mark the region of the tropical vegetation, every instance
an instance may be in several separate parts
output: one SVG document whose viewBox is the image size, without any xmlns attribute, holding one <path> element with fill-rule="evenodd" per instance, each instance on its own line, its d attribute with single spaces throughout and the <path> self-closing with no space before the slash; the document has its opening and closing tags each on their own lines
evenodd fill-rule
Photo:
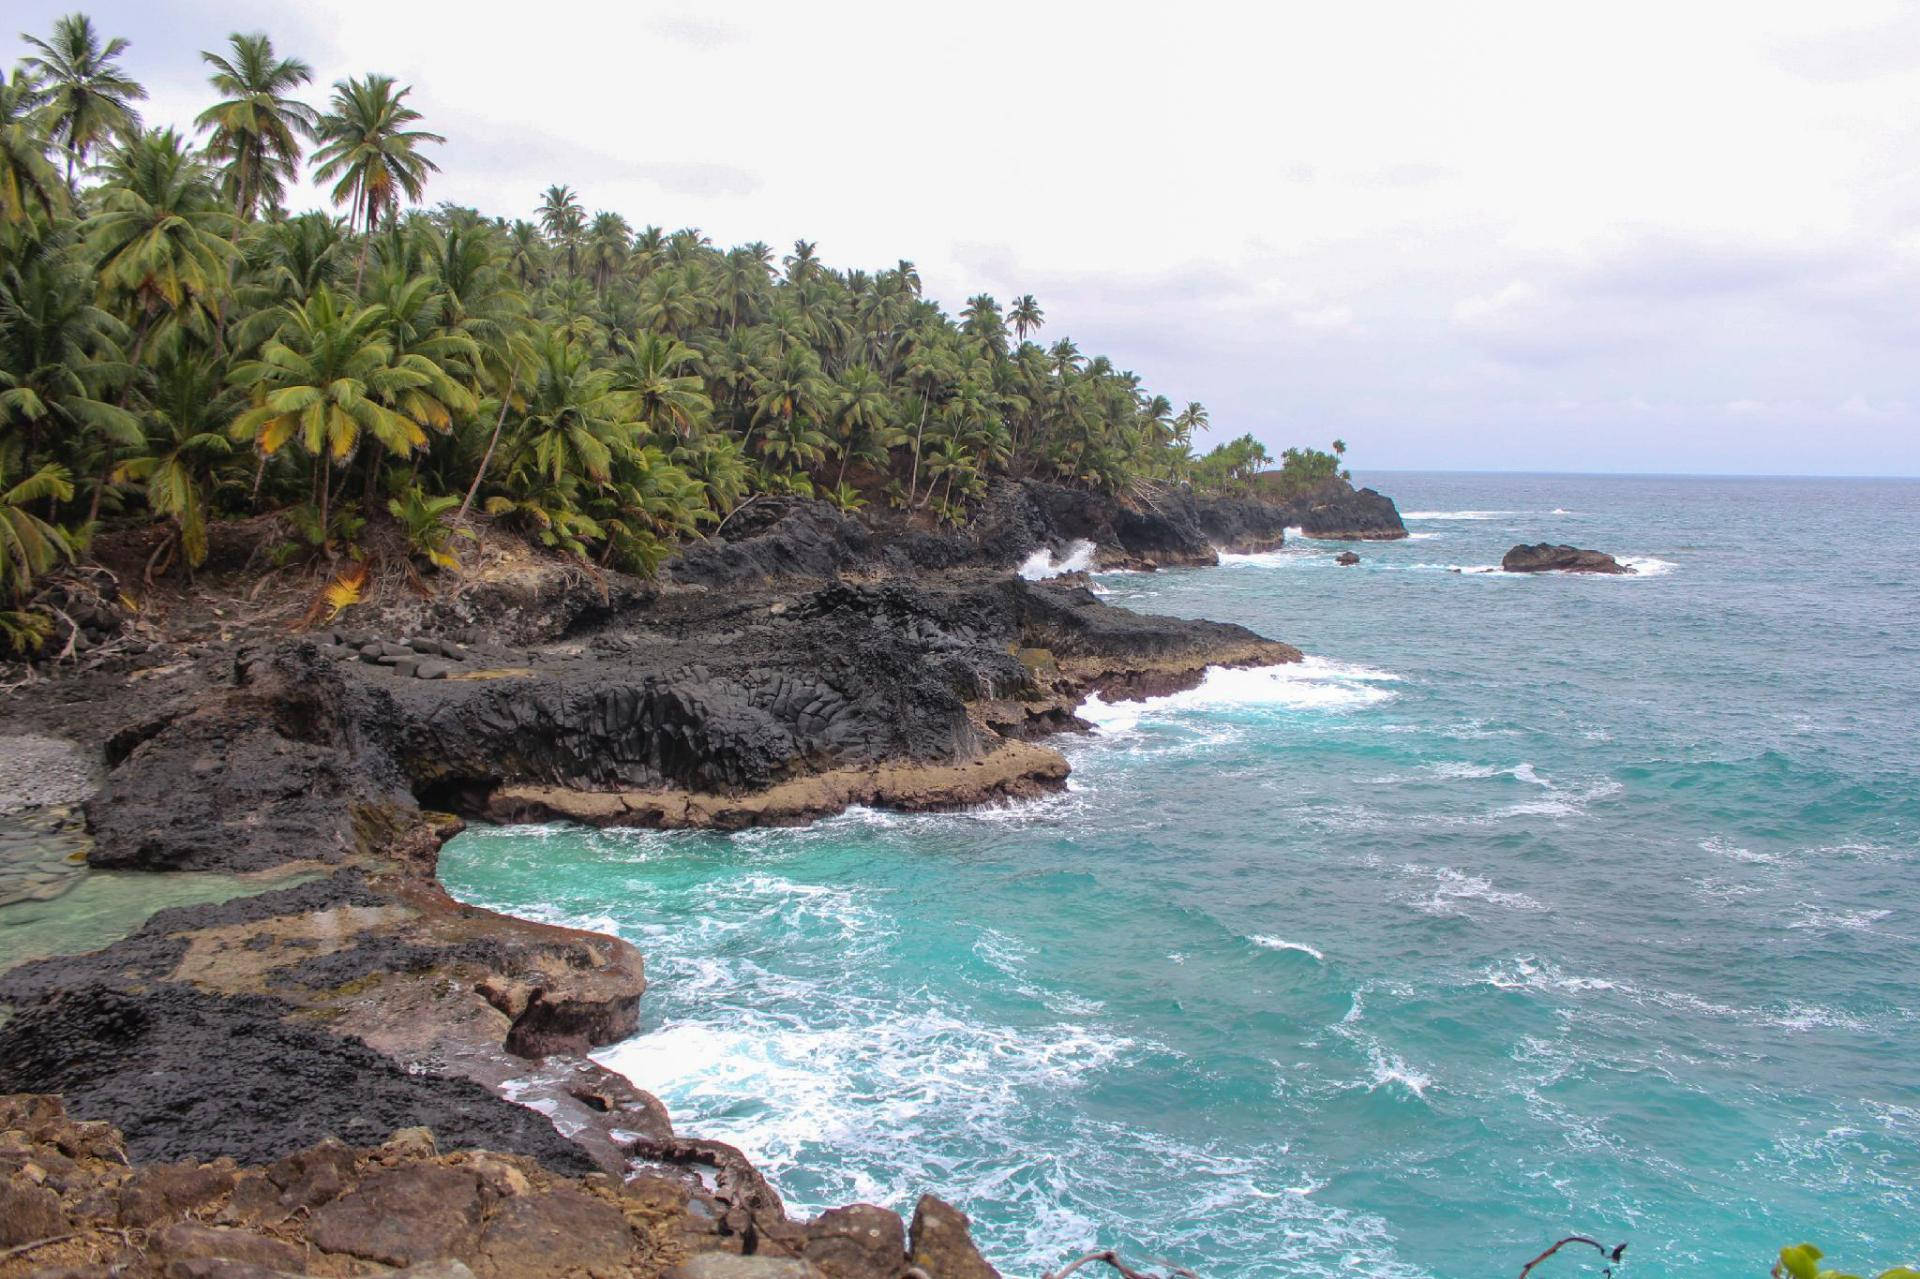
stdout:
<svg viewBox="0 0 1920 1279">
<path fill-rule="evenodd" d="M 146 572 L 190 575 L 207 560 L 222 521 L 251 520 L 249 540 L 275 536 L 272 561 L 360 559 L 381 529 L 405 545 L 419 573 L 454 567 L 472 525 L 497 525 L 594 564 L 650 573 L 677 541 L 702 534 L 756 494 L 797 494 L 926 523 L 961 521 L 995 476 L 1033 476 L 1142 498 L 1176 483 L 1244 490 L 1272 460 L 1250 435 L 1196 457 L 1207 409 L 1148 392 L 1136 375 L 1060 336 L 1045 342 L 1046 313 L 1031 294 L 1004 305 L 981 292 L 952 317 L 926 295 L 911 261 L 870 270 L 828 267 L 815 244 L 717 246 L 693 227 L 670 231 L 585 207 L 573 186 L 553 184 L 517 219 L 424 201 L 443 138 L 425 128 L 407 86 L 376 73 L 315 87 L 311 68 L 260 33 L 237 33 L 204 55 L 211 101 L 188 132 L 142 121 L 143 89 L 124 66 L 128 45 L 77 13 L 59 20 L 0 82 L 0 575 L 1 645 L 32 647 L 47 627 L 24 609 L 37 579 L 120 526 L 159 526 Z M 1290 486 L 1335 473 L 1334 455 L 1289 450 L 1283 472 Z M 334 208 L 300 213 L 286 203 L 303 170 Z"/>
</svg>

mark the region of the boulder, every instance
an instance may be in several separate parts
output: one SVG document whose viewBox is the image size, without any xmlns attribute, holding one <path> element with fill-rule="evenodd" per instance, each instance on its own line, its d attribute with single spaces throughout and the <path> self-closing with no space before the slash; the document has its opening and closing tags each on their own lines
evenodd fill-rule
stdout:
<svg viewBox="0 0 1920 1279">
<path fill-rule="evenodd" d="M 916 1207 L 910 1230 L 909 1260 L 933 1279 L 1000 1279 L 999 1272 L 983 1258 L 971 1240 L 967 1216 L 935 1196 L 923 1194 Z"/>
<path fill-rule="evenodd" d="M 857 1204 L 824 1212 L 807 1226 L 803 1256 L 831 1279 L 897 1279 L 905 1252 L 905 1230 L 898 1214 L 870 1204 Z"/>
<path fill-rule="evenodd" d="M 1600 551 L 1544 543 L 1516 545 L 1502 559 L 1502 570 L 1511 573 L 1561 572 L 1605 574 L 1632 574 L 1635 570 L 1619 563 L 1612 555 Z"/>
<path fill-rule="evenodd" d="M 1335 557 L 1336 564 L 1343 566 L 1351 566 L 1360 563 L 1360 557 L 1352 551 L 1345 551 Z"/>
</svg>

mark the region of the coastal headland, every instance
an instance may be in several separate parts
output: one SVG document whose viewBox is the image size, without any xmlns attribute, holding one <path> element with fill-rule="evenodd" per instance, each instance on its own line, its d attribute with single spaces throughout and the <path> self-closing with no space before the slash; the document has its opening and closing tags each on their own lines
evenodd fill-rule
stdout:
<svg viewBox="0 0 1920 1279">
<path fill-rule="evenodd" d="M 141 653 L 15 690 L 6 713 L 9 740 L 66 743 L 81 764 L 87 874 L 220 879 L 226 899 L 160 910 L 103 950 L 28 958 L 1 972 L 0 1110 L 0 1172 L 5 1175 L 0 1277 L 34 1272 L 143 1274 L 424 1273 L 736 1276 L 976 1277 L 994 1273 L 967 1240 L 964 1217 L 930 1195 L 908 1225 L 884 1209 L 856 1205 L 801 1223 L 738 1150 L 676 1132 L 661 1103 L 586 1054 L 635 1033 L 646 982 L 641 954 L 621 939 L 501 916 L 453 901 L 434 878 L 438 848 L 467 821 L 545 820 L 721 829 L 802 823 L 856 804 L 935 810 L 1035 795 L 1065 784 L 1067 763 L 1044 739 L 1087 727 L 1074 712 L 1090 694 L 1120 701 L 1192 688 L 1209 668 L 1297 662 L 1299 650 L 1233 625 L 1134 614 L 1105 604 L 1081 574 L 1029 581 L 1014 570 L 1035 554 L 1092 544 L 1095 565 L 1141 569 L 1213 563 L 1218 550 L 1271 550 L 1293 527 L 1324 539 L 1405 536 L 1390 500 L 1336 481 L 1288 504 L 1171 494 L 1127 504 L 1051 484 L 1005 481 L 962 532 L 928 531 L 799 499 L 756 499 L 646 582 L 508 545 L 484 548 L 457 583 L 297 631 L 184 603 Z M 45 806 L 25 794 L 9 819 L 27 829 Z M 60 884 L 35 889 L 57 913 Z"/>
</svg>

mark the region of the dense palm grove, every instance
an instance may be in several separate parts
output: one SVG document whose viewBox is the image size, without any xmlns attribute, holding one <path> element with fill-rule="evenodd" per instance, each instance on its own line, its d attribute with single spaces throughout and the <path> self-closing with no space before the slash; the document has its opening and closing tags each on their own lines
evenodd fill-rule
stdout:
<svg viewBox="0 0 1920 1279">
<path fill-rule="evenodd" d="M 761 242 L 721 250 L 693 229 L 635 228 L 617 212 L 588 213 L 569 186 L 549 187 L 528 220 L 502 220 L 457 207 L 420 210 L 441 138 L 424 128 L 405 87 L 380 74 L 336 82 L 320 110 L 300 100 L 312 72 L 261 35 L 237 35 L 205 57 L 213 99 L 190 134 L 141 122 L 142 87 L 121 66 L 127 45 L 74 14 L 38 38 L 0 87 L 0 613 L 6 645 L 27 650 L 45 638 L 49 617 L 28 607 L 35 578 L 79 555 L 114 521 L 162 524 L 146 572 L 189 574 L 207 558 L 212 521 L 276 513 L 272 560 L 360 558 L 374 533 L 401 538 L 417 564 L 452 565 L 462 531 L 483 518 L 595 563 L 648 574 L 679 539 L 698 534 L 754 494 L 813 494 L 848 510 L 876 503 L 927 521 L 959 521 L 993 475 L 1031 475 L 1138 495 L 1166 482 L 1243 483 L 1270 460 L 1250 436 L 1196 459 L 1188 446 L 1208 417 L 1197 402 L 1180 409 L 1069 339 L 1036 342 L 1045 317 L 1034 298 L 971 297 L 956 322 L 925 296 L 910 261 L 875 271 L 829 269 L 804 240 L 783 256 Z M 290 214 L 282 201 L 304 164 L 340 212 Z M 1289 451 L 1290 469 L 1331 474 L 1332 455 Z"/>
</svg>

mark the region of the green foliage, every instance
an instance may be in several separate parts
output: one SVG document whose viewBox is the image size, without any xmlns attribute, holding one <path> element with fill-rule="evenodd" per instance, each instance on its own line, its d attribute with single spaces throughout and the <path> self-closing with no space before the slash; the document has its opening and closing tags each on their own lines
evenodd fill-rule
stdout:
<svg viewBox="0 0 1920 1279">
<path fill-rule="evenodd" d="M 1827 1255 L 1808 1243 L 1790 1244 L 1780 1251 L 1780 1264 L 1774 1267 L 1775 1279 L 1861 1279 L 1857 1276 L 1820 1265 L 1820 1258 Z M 1896 1266 L 1880 1272 L 1875 1279 L 1920 1279 L 1920 1269 L 1904 1266 Z"/>
<path fill-rule="evenodd" d="M 1825 1254 L 1810 1242 L 1784 1247 L 1780 1250 L 1779 1261 L 1772 1273 L 1778 1279 L 1785 1277 L 1792 1279 L 1861 1279 L 1856 1275 L 1824 1267 L 1819 1264 Z M 1879 1273 L 1876 1279 L 1920 1279 L 1920 1270 L 1899 1266 Z"/>
<path fill-rule="evenodd" d="M 472 536 L 470 531 L 453 527 L 446 518 L 460 505 L 460 499 L 452 495 L 429 496 L 417 485 L 408 485 L 401 497 L 389 500 L 386 506 L 404 534 L 410 554 L 425 560 L 434 568 L 459 569 L 458 559 L 451 552 L 452 539 L 457 535 Z"/>
<path fill-rule="evenodd" d="M 0 605 L 18 604 L 36 577 L 80 551 L 101 521 L 152 519 L 168 530 L 159 564 L 202 565 L 219 519 L 279 510 L 296 539 L 268 552 L 274 563 L 386 545 L 367 524 L 391 522 L 412 559 L 447 569 L 470 518 L 493 519 L 569 556 L 644 572 L 756 494 L 819 495 L 849 513 L 881 505 L 922 524 L 962 524 L 995 478 L 1034 476 L 1126 495 L 1164 484 L 1246 490 L 1269 459 L 1249 435 L 1196 459 L 1192 441 L 1210 426 L 1205 407 L 1149 393 L 1135 375 L 1061 337 L 1039 344 L 1047 318 L 1036 298 L 973 294 L 953 318 L 925 296 L 914 264 L 841 270 L 805 240 L 783 255 L 764 243 L 717 247 L 693 227 L 670 231 L 584 206 L 573 187 L 553 184 L 513 222 L 450 206 L 421 212 L 442 137 L 426 129 L 408 87 L 380 74 L 339 79 L 321 104 L 304 101 L 313 71 L 262 34 L 235 34 L 204 56 L 210 94 L 192 135 L 143 127 L 134 107 L 146 93 L 122 68 L 129 46 L 78 15 L 61 20 L 0 83 L 0 457 L 8 472 Z M 1308 485 L 1338 471 L 1335 454 L 1289 450 L 1275 482 Z M 336 211 L 288 214 L 278 206 L 304 171 L 328 190 Z M 36 622 L 10 612 L 8 644 L 31 645 Z"/>
</svg>

